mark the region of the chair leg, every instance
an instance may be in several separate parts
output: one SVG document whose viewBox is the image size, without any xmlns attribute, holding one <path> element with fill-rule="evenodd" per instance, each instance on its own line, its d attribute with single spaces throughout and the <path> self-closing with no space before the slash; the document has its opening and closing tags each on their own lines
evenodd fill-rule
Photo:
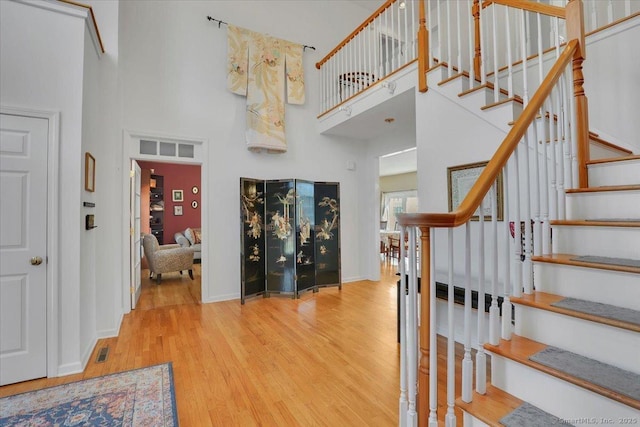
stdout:
<svg viewBox="0 0 640 427">
<path fill-rule="evenodd" d="M 180 270 L 179 273 L 181 276 L 183 274 L 182 270 Z"/>
<path fill-rule="evenodd" d="M 157 273 L 156 276 L 156 280 L 157 284 L 160 284 L 161 280 L 161 276 L 163 276 L 159 273 Z"/>
<path fill-rule="evenodd" d="M 189 269 L 188 271 L 189 277 L 192 279 L 190 280 L 194 280 L 193 272 L 192 269 Z"/>
</svg>

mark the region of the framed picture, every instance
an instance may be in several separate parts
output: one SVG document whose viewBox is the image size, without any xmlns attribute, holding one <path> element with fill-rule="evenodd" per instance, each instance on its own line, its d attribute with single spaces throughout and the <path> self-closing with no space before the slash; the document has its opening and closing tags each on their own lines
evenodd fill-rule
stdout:
<svg viewBox="0 0 640 427">
<path fill-rule="evenodd" d="M 172 190 L 172 201 L 175 202 L 180 202 L 184 201 L 184 199 L 183 190 Z"/>
<path fill-rule="evenodd" d="M 183 214 L 183 206 L 181 205 L 175 205 L 174 208 L 174 216 L 182 216 Z"/>
<path fill-rule="evenodd" d="M 95 192 L 95 159 L 89 152 L 85 152 L 85 190 L 91 192 Z"/>
<path fill-rule="evenodd" d="M 447 168 L 448 180 L 448 207 L 450 212 L 455 211 L 462 202 L 488 163 L 488 161 L 449 167 Z M 503 176 L 501 171 L 497 179 L 497 219 L 501 222 L 503 219 L 504 204 L 503 197 Z M 491 207 L 489 203 L 485 203 L 483 215 L 486 220 L 491 220 Z M 470 219 L 478 221 L 478 212 Z M 494 190 L 492 188 L 488 194 L 489 197 Z M 488 196 L 485 201 L 491 200 Z"/>
</svg>

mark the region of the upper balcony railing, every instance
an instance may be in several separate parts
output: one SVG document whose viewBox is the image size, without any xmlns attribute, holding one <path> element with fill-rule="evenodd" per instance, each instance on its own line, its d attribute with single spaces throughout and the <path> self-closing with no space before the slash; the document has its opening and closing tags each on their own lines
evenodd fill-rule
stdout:
<svg viewBox="0 0 640 427">
<path fill-rule="evenodd" d="M 321 101 L 320 110 L 323 115 L 357 94 L 417 59 L 417 36 L 419 20 L 418 1 L 408 1 L 388 0 L 326 56 L 315 65 L 321 71 Z"/>
</svg>

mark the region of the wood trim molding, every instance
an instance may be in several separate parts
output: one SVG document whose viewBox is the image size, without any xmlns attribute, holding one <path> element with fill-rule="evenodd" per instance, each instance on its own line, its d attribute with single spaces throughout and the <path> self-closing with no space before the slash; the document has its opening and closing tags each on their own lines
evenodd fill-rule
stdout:
<svg viewBox="0 0 640 427">
<path fill-rule="evenodd" d="M 95 31 L 95 36 L 97 40 L 99 47 L 100 53 L 105 53 L 105 51 L 101 36 L 99 30 L 95 15 L 91 6 L 80 3 L 70 0 L 58 0 L 59 2 L 68 4 L 74 6 L 87 9 L 89 13 L 91 20 L 90 19 L 91 25 L 88 20 L 87 22 L 92 33 Z"/>
<path fill-rule="evenodd" d="M 530 125 L 537 115 L 544 102 L 572 59 L 574 54 L 578 47 L 578 40 L 571 40 L 549 72 L 544 80 L 496 152 L 482 172 L 478 179 L 456 211 L 445 213 L 423 213 L 401 214 L 399 218 L 399 223 L 404 226 L 453 227 L 459 226 L 467 222 L 476 210 L 496 179 Z"/>
</svg>

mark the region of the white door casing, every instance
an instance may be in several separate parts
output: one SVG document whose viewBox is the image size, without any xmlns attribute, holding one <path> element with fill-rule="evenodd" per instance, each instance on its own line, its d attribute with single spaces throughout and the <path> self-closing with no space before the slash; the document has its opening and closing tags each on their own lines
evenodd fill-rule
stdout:
<svg viewBox="0 0 640 427">
<path fill-rule="evenodd" d="M 3 113 L 0 117 L 0 366 L 0 385 L 47 376 L 47 248 L 48 188 L 47 177 L 48 163 L 49 119 L 28 117 Z"/>
<path fill-rule="evenodd" d="M 131 244 L 130 251 L 131 301 L 131 309 L 135 309 L 137 301 L 140 296 L 141 290 L 141 236 L 140 232 L 141 214 L 141 169 L 138 163 L 132 159 L 131 172 L 131 181 L 130 192 L 131 196 L 130 209 L 130 221 L 131 233 L 130 240 Z"/>
</svg>

